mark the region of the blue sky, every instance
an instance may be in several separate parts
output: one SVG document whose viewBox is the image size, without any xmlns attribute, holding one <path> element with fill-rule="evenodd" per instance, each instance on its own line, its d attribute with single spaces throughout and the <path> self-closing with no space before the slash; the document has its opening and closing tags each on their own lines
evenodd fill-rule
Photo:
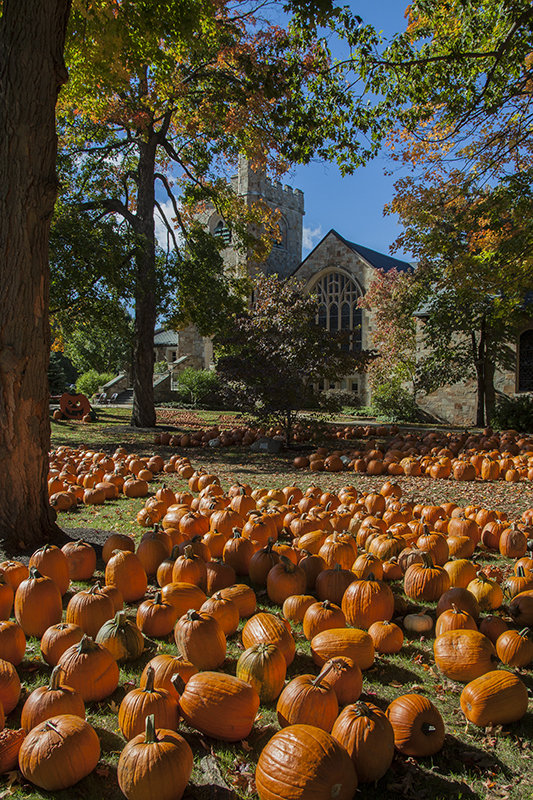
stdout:
<svg viewBox="0 0 533 800">
<path fill-rule="evenodd" d="M 384 152 L 365 167 L 357 170 L 352 176 L 342 177 L 334 164 L 315 163 L 293 169 L 282 181 L 304 191 L 306 214 L 304 220 L 304 257 L 330 229 L 334 228 L 347 239 L 388 254 L 389 248 L 401 230 L 394 216 L 383 217 L 383 207 L 392 198 L 395 176 L 384 176 L 384 170 L 394 168 Z M 406 28 L 404 15 L 408 0 L 352 0 L 346 4 L 366 22 L 370 23 L 387 36 Z M 395 255 L 408 261 L 412 260 L 411 254 L 399 250 Z"/>
</svg>

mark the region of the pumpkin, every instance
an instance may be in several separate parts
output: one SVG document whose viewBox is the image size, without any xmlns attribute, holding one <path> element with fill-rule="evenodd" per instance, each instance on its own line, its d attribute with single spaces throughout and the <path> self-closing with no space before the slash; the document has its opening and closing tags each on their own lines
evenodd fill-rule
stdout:
<svg viewBox="0 0 533 800">
<path fill-rule="evenodd" d="M 453 604 L 451 609 L 448 609 L 438 616 L 435 631 L 437 637 L 443 633 L 450 630 L 463 629 L 477 630 L 477 624 L 473 617 L 467 612 Z"/>
<path fill-rule="evenodd" d="M 346 626 L 346 619 L 343 611 L 339 606 L 327 600 L 320 603 L 316 602 L 309 606 L 303 618 L 303 632 L 305 636 L 309 641 L 313 639 L 315 635 L 324 630 L 332 628 L 341 628 Z"/>
<path fill-rule="evenodd" d="M 102 700 L 114 692 L 118 685 L 119 679 L 119 668 L 114 658 L 104 646 L 95 642 L 85 634 L 80 643 L 69 648 L 63 653 L 58 663 L 62 670 L 65 683 L 79 692 L 85 702 Z"/>
<path fill-rule="evenodd" d="M 174 638 L 179 651 L 183 656 L 189 660 L 200 670 L 212 670 L 221 666 L 225 659 L 226 653 L 226 638 L 220 624 L 215 618 L 191 609 L 178 620 L 174 629 Z"/>
<path fill-rule="evenodd" d="M 497 582 L 492 580 L 480 572 L 477 577 L 468 584 L 467 589 L 475 597 L 478 602 L 480 609 L 484 611 L 497 609 L 503 604 L 503 591 Z"/>
<path fill-rule="evenodd" d="M 236 579 L 236 575 L 235 571 L 231 565 L 227 564 L 221 559 L 217 558 L 206 563 L 206 573 L 207 577 L 206 584 L 206 591 L 208 595 L 212 595 L 222 589 L 227 588 L 235 584 Z"/>
<path fill-rule="evenodd" d="M 416 694 L 405 694 L 392 701 L 386 709 L 386 715 L 392 726 L 394 734 L 394 743 L 396 748 L 405 755 L 417 757 L 423 757 L 433 755 L 442 749 L 445 736 L 445 729 L 441 714 L 427 697 Z"/>
<path fill-rule="evenodd" d="M 14 591 L 12 585 L 5 580 L 4 576 L 0 575 L 0 620 L 8 620 L 12 611 L 14 599 Z"/>
<path fill-rule="evenodd" d="M 0 621 L 0 658 L 11 663 L 15 666 L 21 663 L 25 653 L 26 647 L 26 638 L 22 629 L 18 623 L 10 620 Z"/>
<path fill-rule="evenodd" d="M 70 582 L 68 561 L 64 553 L 54 545 L 46 544 L 34 552 L 30 558 L 29 563 L 29 567 L 36 567 L 41 574 L 52 579 L 60 591 L 61 595 L 65 594 L 69 586 Z"/>
<path fill-rule="evenodd" d="M 51 666 L 55 667 L 63 653 L 71 646 L 80 642 L 84 635 L 83 630 L 77 625 L 71 623 L 61 622 L 46 629 L 42 637 L 40 645 L 42 658 Z"/>
<path fill-rule="evenodd" d="M 369 627 L 368 631 L 374 643 L 375 651 L 379 653 L 391 654 L 399 652 L 402 648 L 404 637 L 402 630 L 395 623 L 388 621 L 376 621 Z"/>
<path fill-rule="evenodd" d="M 104 623 L 98 632 L 95 640 L 97 644 L 102 645 L 106 648 L 117 662 L 121 662 L 135 660 L 140 657 L 144 650 L 144 637 L 141 631 L 133 621 L 127 618 L 123 611 L 118 611 L 113 618 Z"/>
<path fill-rule="evenodd" d="M 145 636 L 158 638 L 165 637 L 171 633 L 177 620 L 177 615 L 173 605 L 162 600 L 162 596 L 159 590 L 153 598 L 149 598 L 145 600 L 138 606 L 136 618 L 136 625 Z"/>
<path fill-rule="evenodd" d="M 504 665 L 515 667 L 524 667 L 533 661 L 533 642 L 531 639 L 531 631 L 527 628 L 520 631 L 508 630 L 502 633 L 498 638 L 496 642 L 496 648 L 497 654 Z"/>
<path fill-rule="evenodd" d="M 465 558 L 458 558 L 449 561 L 444 564 L 444 568 L 448 574 L 450 579 L 450 587 L 455 588 L 455 587 L 466 588 L 471 581 L 475 579 L 476 575 L 476 566 L 469 560 Z"/>
<path fill-rule="evenodd" d="M 172 542 L 168 534 L 164 531 L 160 531 L 156 524 L 153 530 L 144 534 L 137 548 L 136 554 L 140 561 L 147 575 L 152 576 L 156 575 L 158 569 L 161 563 L 171 555 L 172 549 Z"/>
<path fill-rule="evenodd" d="M 509 612 L 515 623 L 522 625 L 533 625 L 533 590 L 525 590 L 514 596 L 514 597 L 509 605 Z"/>
<path fill-rule="evenodd" d="M 174 696 L 164 688 L 154 687 L 154 678 L 155 672 L 153 667 L 148 667 L 146 673 L 146 680 L 142 688 L 134 689 L 127 693 L 124 697 L 119 708 L 118 717 L 118 723 L 124 737 L 129 740 L 141 733 L 145 726 L 145 717 L 152 714 L 156 726 L 173 730 L 177 729 L 179 717 L 179 708 L 178 703 Z"/>
<path fill-rule="evenodd" d="M 193 766 L 193 756 L 191 748 L 182 736 L 174 731 L 166 729 L 155 730 L 154 715 L 147 715 L 144 732 L 130 740 L 121 753 L 117 768 L 117 778 L 121 790 L 128 800 L 143 800 L 153 796 L 156 790 L 158 800 L 180 800 L 190 779 Z"/>
<path fill-rule="evenodd" d="M 325 730 L 308 725 L 298 724 L 284 728 L 273 735 L 263 749 L 259 757 L 255 774 L 256 787 L 260 800 L 279 800 L 284 797 L 293 800 L 302 800 L 334 798 L 338 800 L 352 800 L 357 787 L 357 777 L 355 767 L 345 748 Z"/>
<path fill-rule="evenodd" d="M 325 630 L 319 633 L 311 640 L 311 652 L 314 663 L 321 667 L 331 658 L 342 656 L 350 658 L 363 670 L 370 668 L 374 661 L 374 647 L 372 639 L 368 633 L 354 628 L 337 628 Z"/>
<path fill-rule="evenodd" d="M 18 702 L 21 692 L 21 685 L 19 676 L 13 664 L 7 661 L 0 659 L 0 703 L 6 716 L 14 709 Z"/>
<path fill-rule="evenodd" d="M 148 668 L 151 667 L 154 671 L 154 686 L 166 689 L 178 702 L 179 700 L 179 694 L 171 679 L 178 674 L 185 684 L 191 677 L 198 672 L 197 668 L 189 661 L 180 656 L 175 656 L 168 654 L 160 654 L 151 659 L 144 669 L 140 679 L 140 687 L 143 688 L 146 684 L 148 676 Z"/>
<path fill-rule="evenodd" d="M 270 703 L 278 697 L 284 685 L 287 667 L 286 661 L 283 653 L 277 645 L 265 642 L 261 642 L 248 648 L 240 655 L 236 667 L 236 677 L 250 684 L 258 692 L 261 703 Z"/>
<path fill-rule="evenodd" d="M 434 566 L 430 556 L 424 552 L 422 563 L 413 563 L 407 569 L 404 576 L 404 590 L 407 596 L 416 600 L 434 601 L 439 599 L 441 595 L 449 589 L 450 583 L 450 579 L 448 574 L 444 568 L 439 566 Z"/>
<path fill-rule="evenodd" d="M 434 657 L 438 668 L 450 679 L 466 683 L 493 669 L 497 658 L 496 651 L 493 644 L 486 636 L 475 630 L 460 629 L 446 632 L 436 638 L 434 644 Z"/>
<path fill-rule="evenodd" d="M 492 670 L 466 684 L 461 694 L 460 701 L 461 708 L 467 720 L 480 727 L 503 725 L 520 720 L 526 712 L 528 707 L 528 694 L 526 686 L 515 674 L 505 670 Z"/>
<path fill-rule="evenodd" d="M 246 739 L 251 732 L 260 701 L 257 691 L 249 684 L 233 676 L 218 672 L 204 671 L 192 676 L 184 687 L 180 697 L 180 707 L 183 718 L 187 724 L 204 734 L 220 740 L 232 742 Z"/>
<path fill-rule="evenodd" d="M 362 689 L 362 673 L 360 668 L 352 659 L 345 656 L 339 656 L 326 661 L 323 668 L 323 682 L 334 689 L 339 705 L 344 705 L 354 702 L 359 699 Z"/>
<path fill-rule="evenodd" d="M 455 587 L 450 589 L 441 596 L 437 604 L 436 613 L 438 617 L 445 611 L 455 607 L 467 612 L 476 620 L 479 618 L 479 605 L 475 596 L 467 589 L 459 587 Z"/>
<path fill-rule="evenodd" d="M 202 605 L 200 611 L 214 617 L 219 623 L 226 637 L 232 635 L 237 630 L 240 619 L 238 607 L 233 600 L 224 597 L 218 592 L 206 600 Z"/>
<path fill-rule="evenodd" d="M 15 592 L 22 581 L 29 577 L 29 568 L 21 562 L 12 560 L 8 560 L 0 563 L 0 571 L 6 581 L 12 585 L 14 592 Z"/>
<path fill-rule="evenodd" d="M 57 791 L 71 787 L 95 769 L 100 757 L 100 741 L 95 731 L 84 719 L 70 714 L 63 714 L 44 721 L 31 730 L 24 739 L 19 752 L 19 768 L 25 778 L 35 785 L 48 791 Z"/>
<path fill-rule="evenodd" d="M 107 565 L 115 550 L 125 550 L 129 552 L 135 552 L 135 543 L 132 537 L 125 534 L 113 533 L 105 540 L 102 550 L 102 559 Z"/>
<path fill-rule="evenodd" d="M 317 575 L 315 583 L 315 591 L 319 600 L 328 600 L 340 607 L 344 594 L 348 587 L 354 580 L 354 574 L 352 570 L 344 569 L 338 564 L 331 568 L 322 571 Z"/>
<path fill-rule="evenodd" d="M 174 564 L 172 575 L 172 582 L 184 582 L 199 586 L 204 592 L 207 584 L 207 574 L 205 561 L 199 556 L 195 554 L 190 544 L 186 546 L 184 553 L 177 558 Z"/>
<path fill-rule="evenodd" d="M 105 579 L 106 585 L 116 586 L 122 594 L 124 601 L 128 603 L 141 599 L 144 595 L 147 588 L 148 582 L 146 573 L 140 561 L 134 553 L 126 550 L 121 550 L 114 553 L 107 563 L 105 571 Z"/>
<path fill-rule="evenodd" d="M 323 681 L 326 673 L 333 669 L 332 664 L 328 667 L 324 667 L 318 676 L 308 675 L 299 675 L 291 680 L 285 687 L 279 696 L 276 708 L 279 726 L 284 727 L 294 724 L 309 724 L 330 732 L 338 713 L 338 701 L 334 689 Z"/>
<path fill-rule="evenodd" d="M 295 643 L 292 635 L 289 629 L 283 620 L 273 614 L 266 612 L 260 612 L 249 619 L 244 626 L 242 630 L 242 643 L 246 649 L 256 644 L 263 642 L 277 645 L 283 653 L 287 666 L 291 664 L 295 656 Z"/>
<path fill-rule="evenodd" d="M 239 614 L 241 618 L 248 618 L 255 614 L 257 602 L 255 593 L 251 587 L 244 584 L 236 584 L 232 586 L 221 590 L 222 597 L 231 599 L 235 601 L 239 609 Z"/>
<path fill-rule="evenodd" d="M 348 624 L 357 628 L 369 628 L 375 621 L 391 619 L 394 614 L 394 597 L 390 588 L 386 583 L 375 580 L 371 574 L 368 579 L 358 579 L 352 582 L 346 590 L 342 599 L 342 610 L 345 615 Z"/>
<path fill-rule="evenodd" d="M 404 617 L 403 624 L 405 630 L 411 633 L 424 634 L 432 630 L 433 626 L 433 620 L 424 610 L 415 614 L 409 614 Z"/>
<path fill-rule="evenodd" d="M 92 576 L 96 568 L 96 552 L 92 546 L 82 540 L 66 543 L 61 549 L 67 560 L 69 572 L 70 581 L 88 581 Z"/>
<path fill-rule="evenodd" d="M 26 636 L 34 636 L 41 637 L 48 627 L 61 621 L 62 615 L 62 603 L 60 591 L 53 580 L 40 574 L 36 567 L 31 567 L 29 577 L 21 582 L 15 594 L 14 613 L 16 619 Z"/>
<path fill-rule="evenodd" d="M 284 602 L 282 607 L 282 611 L 284 618 L 291 622 L 302 623 L 305 614 L 309 607 L 317 601 L 313 596 L 304 594 L 290 595 Z"/>
<path fill-rule="evenodd" d="M 0 731 L 0 775 L 14 770 L 18 767 L 18 757 L 21 745 L 25 737 L 25 731 L 21 728 L 17 730 L 13 729 L 5 729 Z"/>
<path fill-rule="evenodd" d="M 391 766 L 394 755 L 394 731 L 386 714 L 373 704 L 360 701 L 347 706 L 339 715 L 334 724 L 331 734 L 347 751 L 354 763 L 359 783 L 371 783 L 380 779 Z"/>
<path fill-rule="evenodd" d="M 61 669 L 56 666 L 52 671 L 48 685 L 39 687 L 32 691 L 24 703 L 21 714 L 21 726 L 26 733 L 45 720 L 60 714 L 72 714 L 85 720 L 85 705 L 80 694 L 69 686 L 61 685 Z"/>
<path fill-rule="evenodd" d="M 161 590 L 161 596 L 164 602 L 167 602 L 174 606 L 175 611 L 178 619 L 190 609 L 199 610 L 207 598 L 206 594 L 198 586 L 182 582 L 172 582 L 164 586 Z"/>
<path fill-rule="evenodd" d="M 66 622 L 79 626 L 88 636 L 95 637 L 103 624 L 114 616 L 114 607 L 112 599 L 106 594 L 102 593 L 100 589 L 100 584 L 97 583 L 89 589 L 78 592 L 72 596 L 67 606 L 66 613 Z"/>
</svg>

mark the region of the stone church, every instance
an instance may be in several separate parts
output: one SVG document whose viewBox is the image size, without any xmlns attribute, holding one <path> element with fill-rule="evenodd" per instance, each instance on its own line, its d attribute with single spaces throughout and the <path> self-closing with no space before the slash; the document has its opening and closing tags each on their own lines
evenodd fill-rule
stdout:
<svg viewBox="0 0 533 800">
<path fill-rule="evenodd" d="M 199 218 L 214 235 L 222 237 L 226 245 L 222 253 L 226 269 L 233 271 L 246 268 L 251 275 L 259 268 L 267 274 L 276 273 L 283 277 L 294 277 L 303 283 L 306 291 L 316 293 L 319 305 L 318 322 L 330 331 L 352 331 L 351 346 L 354 351 L 372 348 L 372 313 L 357 307 L 358 298 L 365 293 L 378 270 L 412 271 L 414 265 L 350 241 L 332 228 L 302 261 L 304 197 L 300 190 L 271 181 L 262 174 L 252 171 L 247 160 L 241 159 L 237 174 L 231 180 L 234 191 L 249 203 L 261 199 L 279 213 L 280 236 L 266 261 L 260 264 L 249 262 L 243 265 L 243 257 L 232 247 L 231 232 L 214 207 L 205 208 Z M 193 325 L 179 332 L 157 331 L 154 341 L 156 361 L 168 361 L 170 371 L 155 384 L 156 396 L 174 388 L 180 370 L 187 366 L 198 368 L 210 368 L 214 359 L 210 339 L 199 335 Z M 444 387 L 433 393 L 416 399 L 423 410 L 440 420 L 460 425 L 469 425 L 475 417 L 476 382 L 472 379 L 457 385 Z M 516 369 L 495 375 L 496 390 L 507 395 L 533 391 L 533 326 L 529 325 L 520 335 L 516 344 Z M 370 405 L 371 391 L 364 373 L 340 377 L 336 383 L 323 387 L 342 389 L 352 393 L 360 405 Z M 424 324 L 421 318 L 416 324 L 421 328 Z"/>
</svg>

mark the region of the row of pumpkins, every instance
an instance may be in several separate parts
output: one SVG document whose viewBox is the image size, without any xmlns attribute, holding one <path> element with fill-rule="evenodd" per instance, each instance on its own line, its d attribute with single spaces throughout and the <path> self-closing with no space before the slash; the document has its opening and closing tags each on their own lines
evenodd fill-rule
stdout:
<svg viewBox="0 0 533 800">
<path fill-rule="evenodd" d="M 433 566 L 434 552 L 418 541 L 457 519 L 467 530 L 459 533 L 479 546 L 487 526 L 499 527 L 499 541 L 507 530 L 527 548 L 533 512 L 529 511 L 514 529 L 497 512 L 471 508 L 462 516 L 456 508 L 401 503 L 399 487 L 389 483 L 380 492 L 361 495 L 351 486 L 335 495 L 314 489 L 305 494 L 295 486 L 271 493 L 237 485 L 224 494 L 215 476 L 195 472 L 185 461 L 174 460 L 174 468 L 189 473 L 189 492 L 174 493 L 162 487 L 153 499 L 162 529 L 146 532 L 136 550 L 131 537 L 111 536 L 103 550 L 106 587 L 80 591 L 69 600 L 65 623 L 61 623 L 61 600 L 56 595 L 67 590 L 69 579 L 88 580 L 94 571 L 95 555 L 89 544 L 73 543 L 64 547 L 68 573 L 56 547 L 34 555 L 31 566 L 51 578 L 24 577 L 15 593 L 15 622 L 1 623 L 9 630 L 42 637 L 43 659 L 52 649 L 47 639 L 61 642 L 48 664 L 60 664 L 61 683 L 91 702 L 111 694 L 119 683 L 116 659 L 137 657 L 144 646 L 143 634 L 157 638 L 173 632 L 180 656 L 157 656 L 142 675 L 141 688 L 127 694 L 118 719 L 126 738 L 138 736 L 146 751 L 181 753 L 162 757 L 167 776 L 172 769 L 173 798 L 188 781 L 193 763 L 186 744 L 174 730 L 178 725 L 149 704 L 163 693 L 172 695 L 186 723 L 213 737 L 235 742 L 249 735 L 259 703 L 277 700 L 281 729 L 265 747 L 258 762 L 256 778 L 260 798 L 289 796 L 289 791 L 351 797 L 357 781 L 376 780 L 389 768 L 394 746 L 410 756 L 437 752 L 445 739 L 441 715 L 427 698 L 408 694 L 394 700 L 385 715 L 370 704 L 361 704 L 362 672 L 373 664 L 374 652 L 398 652 L 403 643 L 403 630 L 389 619 L 404 608 L 387 583 L 403 577 L 407 595 L 416 600 L 439 600 L 435 661 L 449 678 L 467 683 L 460 702 L 464 712 L 475 724 L 503 724 L 520 718 L 528 707 L 525 685 L 511 670 L 494 670 L 497 656 L 510 667 L 529 663 L 533 657 L 530 640 L 499 617 L 484 617 L 477 631 L 480 605 L 487 610 L 501 605 L 491 593 L 480 593 L 477 603 L 471 585 L 476 572 L 468 557 Z M 515 561 L 515 583 L 506 592 L 517 595 L 511 603 L 518 624 L 533 622 L 530 560 Z M 285 686 L 285 671 L 296 653 L 290 622 L 301 622 L 320 675 L 299 676 Z M 46 770 L 34 754 L 32 733 L 70 742 L 55 710 L 53 718 L 38 723 L 24 739 L 20 767 L 28 779 L 49 789 L 23 760 L 28 747 L 31 762 Z M 244 648 L 235 677 L 218 672 L 226 654 L 226 636 L 235 631 L 240 617 L 248 618 L 241 634 Z M 132 770 L 128 744 L 119 762 L 119 780 L 126 797 L 142 797 L 131 775 L 147 781 L 146 768 Z M 265 588 L 272 602 L 283 606 L 284 617 L 256 611 L 256 595 L 248 585 L 235 583 L 240 575 Z M 404 540 L 402 551 L 385 559 L 369 550 L 381 535 Z M 135 624 L 122 614 L 110 621 L 121 595 L 129 603 L 140 601 Z M 411 632 L 434 624 L 431 616 L 405 615 L 404 627 Z M 151 575 L 156 575 L 161 592 L 143 601 Z M 99 748 L 83 760 L 87 771 L 99 760 Z M 235 515 L 243 513 L 242 535 L 234 535 Z M 22 566 L 1 565 L 7 579 L 17 568 L 22 578 Z M 58 767 L 56 780 L 79 780 Z M 55 616 L 36 620 L 51 605 Z M 202 517 L 209 524 L 204 534 L 197 532 Z M 449 543 L 454 531 L 435 534 Z M 169 667 L 163 681 L 159 658 Z M 361 572 L 354 565 L 361 556 L 366 560 Z M 345 543 L 352 547 L 352 563 L 347 560 Z M 335 547 L 321 551 L 331 535 Z M 399 562 L 408 549 L 413 561 Z M 0 627 L 0 658 L 5 657 Z M 466 565 L 474 571 L 467 582 Z M 362 735 L 371 728 L 376 738 Z M 403 532 L 389 530 L 400 523 Z M 250 520 L 252 533 L 243 531 Z M 343 723 L 350 733 L 339 733 Z M 150 763 L 162 763 L 152 754 Z"/>
<path fill-rule="evenodd" d="M 301 455 L 294 458 L 293 465 L 296 469 L 308 469 L 313 472 L 332 472 L 351 471 L 373 475 L 382 475 L 416 477 L 424 476 L 435 479 L 445 479 L 452 478 L 459 481 L 470 481 L 478 479 L 489 481 L 503 480 L 507 482 L 518 482 L 522 480 L 533 481 L 533 440 L 529 440 L 525 450 L 518 454 L 512 454 L 508 451 L 469 449 L 456 456 L 449 448 L 434 448 L 427 454 L 412 452 L 407 455 L 401 450 L 391 446 L 386 449 L 373 448 L 365 450 L 342 451 L 338 450 L 330 452 L 327 448 L 321 447 L 308 456 Z"/>
</svg>

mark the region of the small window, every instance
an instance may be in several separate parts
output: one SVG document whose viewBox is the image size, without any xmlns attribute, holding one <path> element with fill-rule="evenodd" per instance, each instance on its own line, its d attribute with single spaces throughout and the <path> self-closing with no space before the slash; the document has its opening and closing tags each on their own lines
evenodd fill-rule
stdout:
<svg viewBox="0 0 533 800">
<path fill-rule="evenodd" d="M 330 389 L 335 389 L 336 387 L 336 383 L 334 382 L 330 382 Z"/>
<path fill-rule="evenodd" d="M 224 221 L 220 220 L 217 224 L 214 229 L 214 235 L 217 237 L 222 239 L 225 245 L 230 245 L 232 238 L 231 231 Z"/>
<path fill-rule="evenodd" d="M 357 394 L 359 394 L 359 385 L 357 381 L 351 381 L 351 389 L 352 393 Z"/>
<path fill-rule="evenodd" d="M 171 351 L 170 354 L 170 362 L 175 362 L 177 357 L 177 351 Z"/>
</svg>

